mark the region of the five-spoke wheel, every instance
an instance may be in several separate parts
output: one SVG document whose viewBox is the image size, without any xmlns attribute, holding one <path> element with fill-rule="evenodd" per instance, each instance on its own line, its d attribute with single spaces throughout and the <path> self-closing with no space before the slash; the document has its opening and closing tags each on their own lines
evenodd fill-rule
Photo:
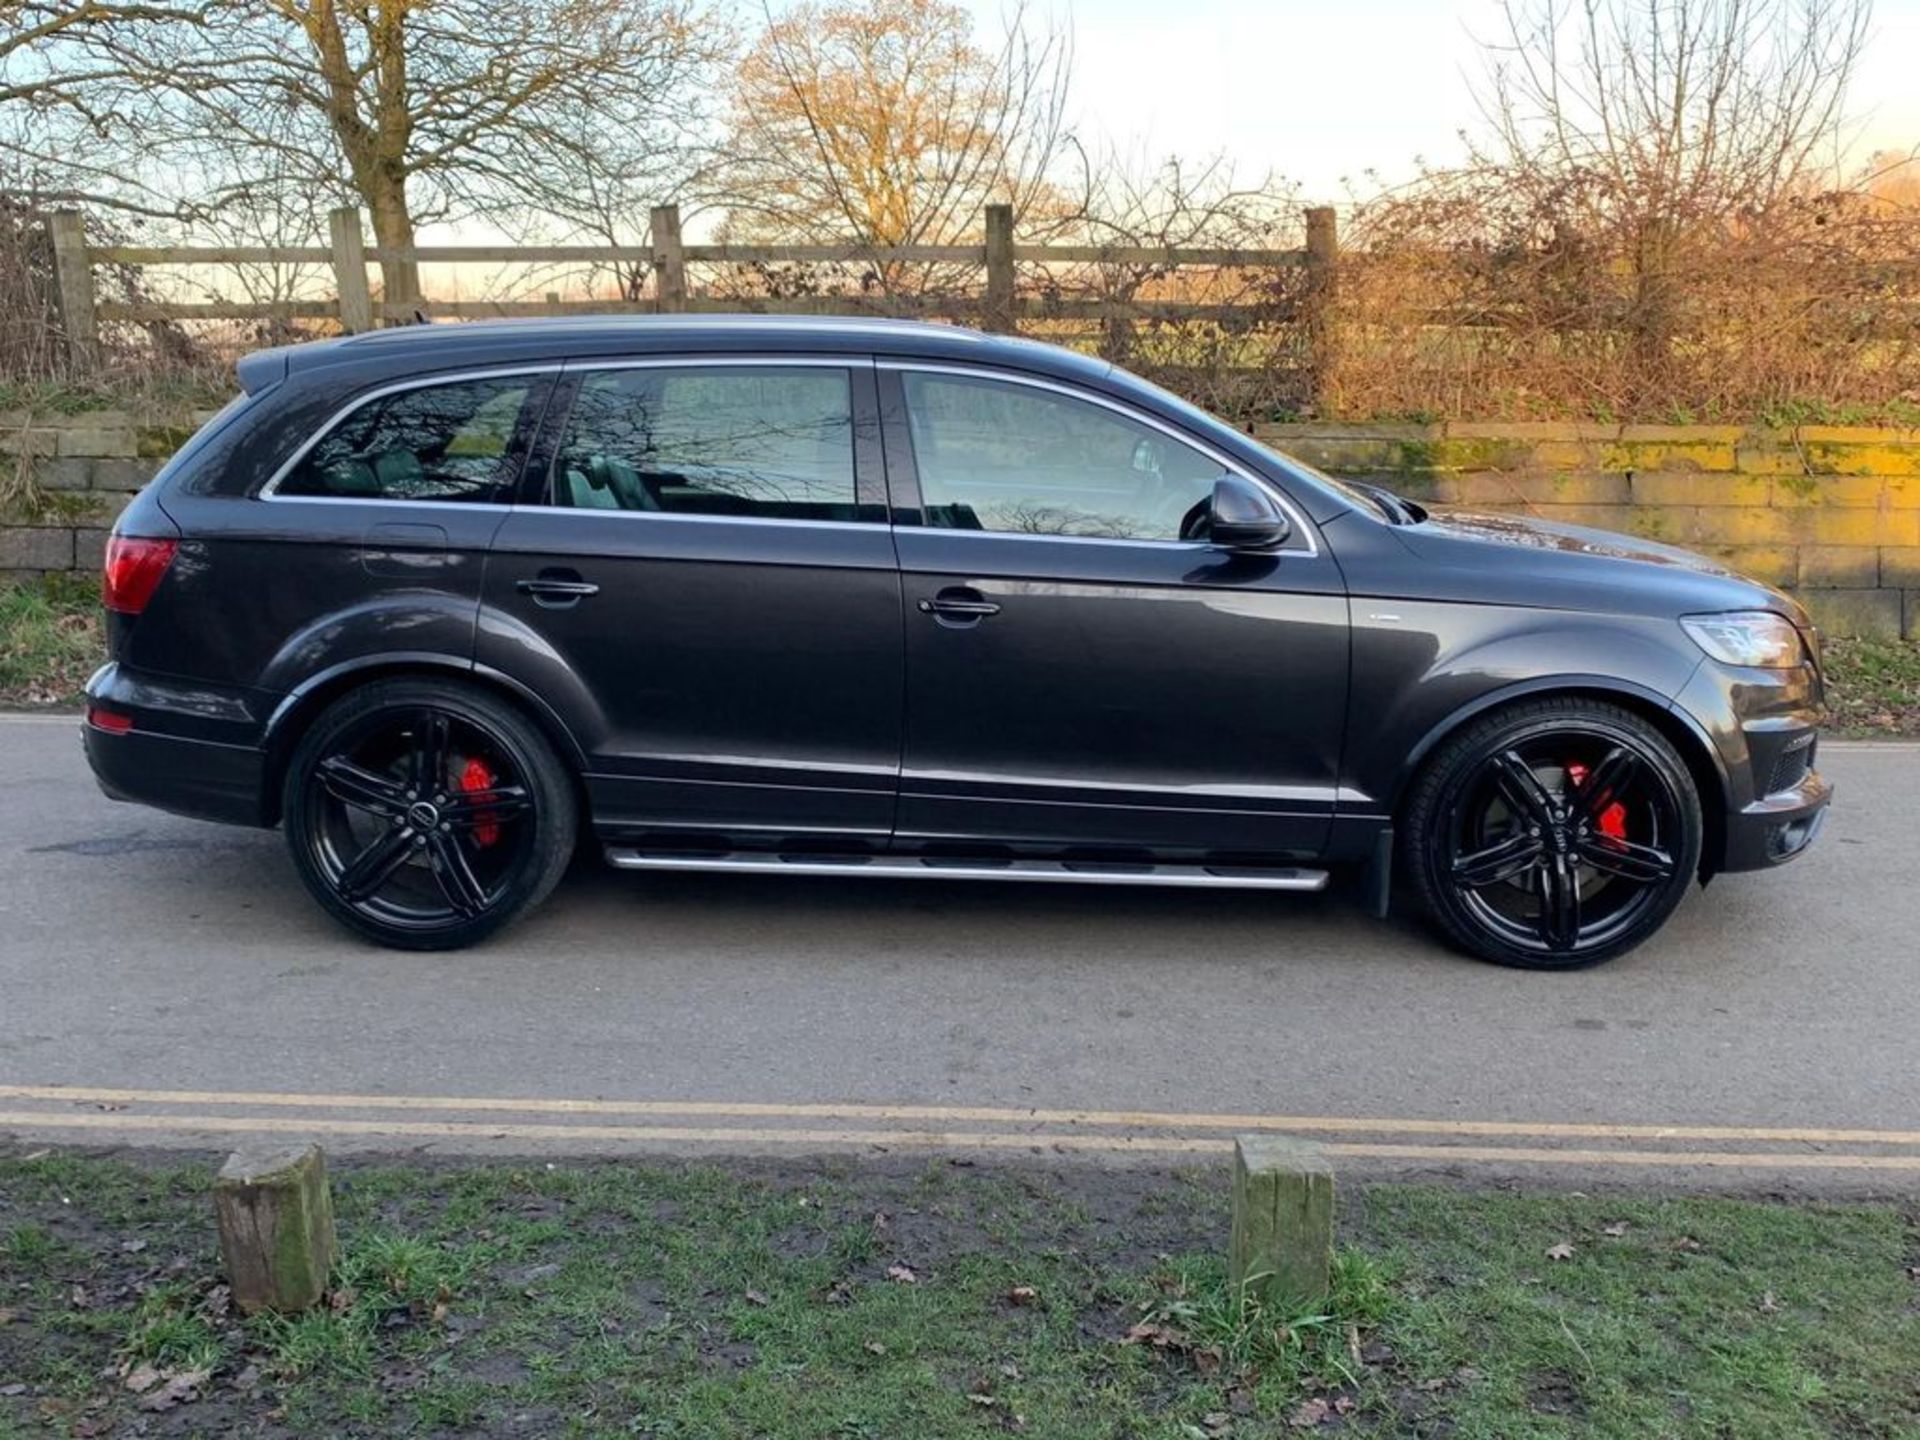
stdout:
<svg viewBox="0 0 1920 1440">
<path fill-rule="evenodd" d="M 1632 947 L 1659 926 L 1680 900 L 1699 863 L 1702 825 L 1696 787 L 1684 764 L 1658 730 L 1630 712 L 1599 702 L 1557 699 L 1518 706 L 1471 725 L 1442 745 L 1417 781 L 1407 808 L 1403 862 L 1429 912 L 1453 940 L 1485 959 L 1537 968 L 1564 968 L 1595 963 Z"/>
<path fill-rule="evenodd" d="M 407 948 L 445 948 L 472 943 L 543 898 L 562 873 L 571 850 L 576 815 L 571 783 L 543 736 L 519 712 L 483 692 L 451 682 L 413 680 L 378 683 L 336 702 L 310 728 L 289 764 L 285 798 L 287 839 L 303 879 L 326 907 L 345 923 L 382 943 Z"/>
</svg>

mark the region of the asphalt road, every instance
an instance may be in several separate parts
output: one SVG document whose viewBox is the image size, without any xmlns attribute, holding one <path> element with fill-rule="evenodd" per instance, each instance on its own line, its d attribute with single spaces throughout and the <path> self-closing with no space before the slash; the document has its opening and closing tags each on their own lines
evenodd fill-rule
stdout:
<svg viewBox="0 0 1920 1440">
<path fill-rule="evenodd" d="M 1691 898 L 1656 941 L 1600 970 L 1558 976 L 1504 971 L 1452 956 L 1410 924 L 1372 922 L 1352 895 L 1303 896 L 906 882 L 619 875 L 582 862 L 539 914 L 477 952 L 417 957 L 377 951 L 333 928 L 301 891 L 276 834 L 219 828 L 105 801 L 86 772 L 73 720 L 0 716 L 0 1141 L 222 1145 L 238 1132 L 317 1133 L 336 1146 L 449 1150 L 990 1149 L 1155 1157 L 1216 1154 L 1233 1131 L 1262 1123 L 1319 1134 L 1358 1162 L 1413 1169 L 1605 1171 L 1813 1188 L 1920 1188 L 1920 886 L 1913 863 L 1920 746 L 1828 746 L 1822 763 L 1840 789 L 1833 820 L 1811 856 L 1773 875 L 1725 877 Z"/>
</svg>

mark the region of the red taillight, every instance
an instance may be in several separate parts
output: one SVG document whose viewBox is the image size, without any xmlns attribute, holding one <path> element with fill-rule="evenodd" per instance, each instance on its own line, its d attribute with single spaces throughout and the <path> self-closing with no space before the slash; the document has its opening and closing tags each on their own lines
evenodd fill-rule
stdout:
<svg viewBox="0 0 1920 1440">
<path fill-rule="evenodd" d="M 178 540 L 146 538 L 116 534 L 109 537 L 105 552 L 102 594 L 105 608 L 129 615 L 139 615 L 149 602 L 177 552 Z"/>
<path fill-rule="evenodd" d="M 123 734 L 131 731 L 134 723 L 132 717 L 104 709 L 96 704 L 88 706 L 86 718 L 88 724 L 96 729 L 115 734 Z"/>
</svg>

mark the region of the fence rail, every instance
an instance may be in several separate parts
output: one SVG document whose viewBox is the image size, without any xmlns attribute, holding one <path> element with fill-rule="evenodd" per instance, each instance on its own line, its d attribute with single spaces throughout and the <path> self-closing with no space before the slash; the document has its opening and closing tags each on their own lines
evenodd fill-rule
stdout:
<svg viewBox="0 0 1920 1440">
<path fill-rule="evenodd" d="M 1018 266 L 1109 266 L 1307 271 L 1299 303 L 1260 303 L 1265 320 L 1303 325 L 1311 338 L 1329 334 L 1323 312 L 1339 244 L 1332 209 L 1307 210 L 1307 246 L 1298 250 L 1126 245 L 1016 244 L 1010 206 L 987 206 L 982 243 L 878 247 L 855 244 L 684 244 L 677 206 L 659 206 L 652 210 L 647 245 L 422 245 L 402 249 L 366 245 L 361 214 L 351 207 L 332 212 L 327 246 L 88 246 L 82 215 L 70 210 L 54 215 L 53 237 L 63 324 L 74 363 L 83 370 L 98 356 L 101 324 L 225 320 L 336 320 L 347 334 L 418 317 L 462 319 L 595 314 L 742 312 L 787 315 L 933 315 L 970 320 L 989 330 L 1012 331 L 1021 320 L 1085 320 L 1120 327 L 1134 321 L 1235 321 L 1253 313 L 1253 304 L 1020 293 Z M 640 267 L 644 297 L 612 300 L 562 298 L 440 301 L 416 295 L 374 296 L 368 275 L 369 264 L 616 265 Z M 781 265 L 790 264 L 931 265 L 973 267 L 981 273 L 977 293 L 856 295 L 711 297 L 691 292 L 686 278 L 689 264 Z M 139 267 L 325 265 L 334 273 L 334 299 L 97 302 L 93 274 L 95 266 Z"/>
</svg>

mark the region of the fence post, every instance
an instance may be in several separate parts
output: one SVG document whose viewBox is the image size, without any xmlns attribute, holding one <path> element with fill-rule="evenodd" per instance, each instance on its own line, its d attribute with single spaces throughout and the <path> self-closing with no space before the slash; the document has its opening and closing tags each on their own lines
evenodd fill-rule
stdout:
<svg viewBox="0 0 1920 1440">
<path fill-rule="evenodd" d="M 367 274 L 364 241 L 359 210 L 355 207 L 342 207 L 331 210 L 329 217 L 333 269 L 336 282 L 340 323 L 344 334 L 354 334 L 373 329 L 374 319 L 371 292 Z"/>
<path fill-rule="evenodd" d="M 687 297 L 685 266 L 682 243 L 680 217 L 677 205 L 669 204 L 653 207 L 650 213 L 651 244 L 656 277 L 656 309 L 663 313 L 678 313 L 685 310 Z"/>
<path fill-rule="evenodd" d="M 83 215 L 75 209 L 55 210 L 49 218 L 59 309 L 70 361 L 77 371 L 91 370 L 97 358 L 97 326 L 94 289 L 87 249 Z"/>
<path fill-rule="evenodd" d="M 1330 387 L 1337 350 L 1337 335 L 1333 314 L 1339 251 L 1335 213 L 1332 207 L 1320 206 L 1306 210 L 1306 281 L 1305 314 L 1308 337 L 1309 396 L 1316 414 L 1322 413 Z"/>
<path fill-rule="evenodd" d="M 996 204 L 985 207 L 985 303 L 983 320 L 984 328 L 997 333 L 1012 333 L 1015 329 L 1013 309 L 1015 282 L 1013 214 L 1011 205 Z"/>
</svg>

